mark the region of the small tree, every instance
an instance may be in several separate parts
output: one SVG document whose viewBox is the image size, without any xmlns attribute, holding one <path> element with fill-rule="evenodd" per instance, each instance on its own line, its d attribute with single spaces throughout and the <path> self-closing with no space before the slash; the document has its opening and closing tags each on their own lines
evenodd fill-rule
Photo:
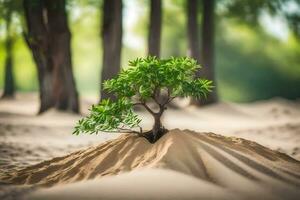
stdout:
<svg viewBox="0 0 300 200">
<path fill-rule="evenodd" d="M 97 105 L 92 106 L 90 115 L 80 120 L 75 128 L 74 134 L 85 133 L 98 133 L 99 131 L 106 132 L 130 132 L 146 138 L 153 143 L 158 140 L 161 136 L 167 132 L 161 122 L 161 118 L 169 103 L 175 98 L 181 96 L 186 97 L 205 98 L 212 88 L 212 81 L 198 78 L 196 80 L 194 74 L 200 67 L 194 59 L 188 58 L 181 58 L 159 59 L 150 56 L 146 58 L 139 58 L 133 61 L 129 62 L 129 67 L 124 70 L 115 78 L 104 82 L 104 89 L 108 92 L 113 94 L 117 97 L 115 101 L 108 99 L 103 100 Z M 152 130 L 144 132 L 140 126 L 141 119 L 133 112 L 133 106 L 142 106 L 154 117 L 154 124 Z M 150 100 L 156 104 L 156 108 L 151 108 L 148 104 Z M 162 99 L 158 97 L 164 93 L 168 98 Z"/>
</svg>

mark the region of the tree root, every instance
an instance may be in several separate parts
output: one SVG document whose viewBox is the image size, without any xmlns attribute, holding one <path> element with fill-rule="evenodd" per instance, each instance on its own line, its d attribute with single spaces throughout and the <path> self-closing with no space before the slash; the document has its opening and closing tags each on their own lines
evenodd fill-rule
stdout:
<svg viewBox="0 0 300 200">
<path fill-rule="evenodd" d="M 161 128 L 157 131 L 156 130 L 156 134 L 154 134 L 154 130 L 149 131 L 139 134 L 140 137 L 142 137 L 146 138 L 149 142 L 153 144 L 154 143 L 159 140 L 162 136 L 168 132 L 168 130 L 163 127 Z"/>
</svg>

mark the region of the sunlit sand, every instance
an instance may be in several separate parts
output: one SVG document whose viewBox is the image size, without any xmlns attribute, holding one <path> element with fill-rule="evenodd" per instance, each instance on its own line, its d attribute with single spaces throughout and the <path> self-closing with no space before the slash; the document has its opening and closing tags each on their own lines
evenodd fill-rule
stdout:
<svg viewBox="0 0 300 200">
<path fill-rule="evenodd" d="M 0 107 L 1 113 L 0 118 L 2 134 L 1 139 L 1 169 L 0 178 L 3 185 L 2 195 L 21 195 L 33 199 L 152 199 L 258 199 L 262 197 L 266 199 L 295 199 L 299 198 L 300 179 L 299 144 L 300 116 L 299 103 L 280 99 L 264 101 L 248 104 L 221 103 L 204 108 L 186 107 L 182 105 L 182 110 L 170 109 L 166 114 L 164 120 L 166 126 L 170 131 L 154 144 L 150 144 L 146 139 L 129 134 L 107 134 L 74 136 L 70 134 L 74 124 L 81 116 L 51 111 L 39 117 L 34 116 L 36 106 L 31 95 L 27 100 L 5 101 Z M 150 128 L 152 121 L 145 113 L 140 113 L 144 120 L 144 126 Z M 83 106 L 84 113 L 89 103 L 86 102 Z"/>
</svg>

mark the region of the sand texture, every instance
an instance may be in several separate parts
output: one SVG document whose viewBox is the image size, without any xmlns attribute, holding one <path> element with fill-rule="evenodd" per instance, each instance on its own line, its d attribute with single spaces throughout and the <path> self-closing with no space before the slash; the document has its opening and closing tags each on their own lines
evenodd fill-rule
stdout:
<svg viewBox="0 0 300 200">
<path fill-rule="evenodd" d="M 1 179 L 12 184 L 36 184 L 46 186 L 50 186 L 69 183 L 91 179 L 97 179 L 139 169 L 157 169 L 172 170 L 185 177 L 192 177 L 198 185 L 204 184 L 208 187 L 222 188 L 223 193 L 229 193 L 234 190 L 237 196 L 244 198 L 257 198 L 263 194 L 265 199 L 276 199 L 275 197 L 294 199 L 300 195 L 300 162 L 284 154 L 266 148 L 254 142 L 238 138 L 221 136 L 211 133 L 198 133 L 187 130 L 181 131 L 177 129 L 171 131 L 154 144 L 150 144 L 147 140 L 129 134 L 125 134 L 116 139 L 106 142 L 106 143 L 73 153 L 63 157 L 59 157 L 24 169 L 11 174 Z M 133 174 L 132 181 L 135 181 L 135 176 L 139 177 L 139 174 Z M 165 172 L 162 177 L 166 176 L 163 181 L 169 181 Z M 144 179 L 152 179 L 152 176 L 145 176 Z M 136 189 L 128 187 L 128 191 Z M 125 177 L 118 177 L 116 180 L 122 179 Z"/>
<path fill-rule="evenodd" d="M 38 105 L 36 96 L 17 96 L 17 100 L 0 100 L 0 199 L 106 199 L 218 199 L 299 199 L 300 183 L 300 103 L 296 101 L 290 101 L 282 99 L 274 99 L 247 104 L 221 103 L 201 108 L 179 104 L 180 109 L 168 109 L 163 118 L 163 123 L 171 132 L 166 135 L 154 144 L 149 144 L 145 139 L 126 134 L 71 135 L 75 122 L 83 116 L 66 113 L 62 113 L 52 110 L 40 116 L 36 115 Z M 152 127 L 152 119 L 145 112 L 137 111 L 143 119 L 142 125 L 146 130 Z M 84 114 L 95 100 L 83 101 L 82 109 Z"/>
</svg>

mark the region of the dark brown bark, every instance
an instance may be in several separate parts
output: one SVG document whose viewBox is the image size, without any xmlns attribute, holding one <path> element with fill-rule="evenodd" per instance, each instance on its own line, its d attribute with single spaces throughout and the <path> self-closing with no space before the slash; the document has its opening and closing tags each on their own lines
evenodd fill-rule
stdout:
<svg viewBox="0 0 300 200">
<path fill-rule="evenodd" d="M 14 80 L 13 73 L 13 38 L 11 32 L 11 25 L 12 13 L 10 12 L 7 13 L 6 22 L 6 32 L 5 49 L 6 53 L 5 64 L 5 73 L 4 86 L 4 90 L 2 96 L 4 98 L 9 98 L 14 96 L 15 90 Z"/>
<path fill-rule="evenodd" d="M 148 106 L 148 109 L 146 104 L 143 104 L 153 117 L 154 121 L 154 124 L 150 133 L 151 135 L 152 136 L 148 138 L 149 141 L 153 143 L 157 141 L 162 135 L 166 133 L 166 129 L 162 126 L 161 119 L 161 118 L 163 114 L 166 109 L 166 105 L 169 99 L 169 95 L 168 98 L 164 103 L 161 103 L 157 97 L 154 97 L 154 99 L 156 103 L 159 108 L 159 111 L 157 112 L 152 111 Z"/>
<path fill-rule="evenodd" d="M 149 107 L 144 100 L 140 100 L 140 102 L 133 104 L 136 106 L 143 106 L 152 116 L 154 120 L 154 123 L 152 128 L 150 131 L 142 133 L 143 132 L 138 133 L 139 136 L 144 137 L 149 141 L 149 142 L 154 143 L 168 131 L 168 130 L 164 128 L 161 122 L 161 118 L 164 112 L 167 108 L 166 105 L 172 101 L 173 100 L 168 94 L 168 99 L 162 102 L 160 102 L 158 96 L 153 95 L 153 97 L 152 97 L 157 106 L 158 106 L 159 110 L 156 112 Z"/>
<path fill-rule="evenodd" d="M 163 129 L 161 121 L 162 112 L 158 113 L 153 115 L 154 119 L 154 124 L 152 130 L 153 138 L 153 142 L 157 141 L 162 135 L 163 133 Z"/>
<path fill-rule="evenodd" d="M 71 34 L 68 25 L 67 17 L 65 7 L 65 1 L 63 0 L 56 1 L 50 0 L 46 0 L 46 4 L 48 16 L 49 39 L 50 43 L 49 54 L 53 71 L 53 90 L 55 102 L 55 106 L 60 110 L 69 110 L 75 112 L 79 112 L 78 96 L 73 75 L 72 67 L 71 54 Z"/>
<path fill-rule="evenodd" d="M 110 79 L 119 73 L 120 69 L 121 54 L 122 38 L 122 0 L 104 0 L 103 11 L 102 33 L 103 55 L 103 62 L 101 75 L 101 79 L 102 85 L 105 80 Z M 114 97 L 105 91 L 101 87 L 100 97 L 101 99 L 112 98 Z"/>
<path fill-rule="evenodd" d="M 206 78 L 213 81 L 214 86 L 216 86 L 214 66 L 214 28 L 215 23 L 214 20 L 214 8 L 215 4 L 214 0 L 202 0 L 203 7 L 202 22 L 202 40 L 201 51 L 197 57 L 198 62 L 199 60 L 203 68 L 196 72 L 196 77 Z M 198 105 L 206 105 L 214 103 L 218 100 L 216 88 L 215 87 L 211 93 L 207 95 L 209 97 L 200 99 L 201 100 L 192 99 L 191 104 Z M 189 18 L 196 18 L 197 17 L 194 10 L 195 6 L 190 4 L 197 4 L 193 1 L 197 0 L 189 0 L 188 10 L 195 14 L 189 14 Z M 195 22 L 191 19 L 191 24 L 195 25 Z M 194 41 L 190 40 L 190 44 Z M 191 31 L 196 31 L 191 28 Z"/>
<path fill-rule="evenodd" d="M 202 32 L 202 49 L 201 47 L 202 54 L 201 58 L 202 62 L 201 63 L 203 67 L 200 71 L 198 75 L 204 76 L 203 77 L 213 81 L 213 82 L 216 87 L 214 64 L 214 34 L 215 36 L 214 29 L 214 24 L 215 26 L 214 17 L 214 11 L 215 1 L 213 0 L 203 0 L 203 11 Z M 204 105 L 214 103 L 218 100 L 216 88 L 214 88 L 213 92 L 209 94 L 207 99 L 202 99 L 200 102 L 201 105 Z"/>
<path fill-rule="evenodd" d="M 39 84 L 40 108 L 39 113 L 43 112 L 50 108 L 54 106 L 53 91 L 52 87 L 53 85 L 53 81 L 52 66 L 47 63 L 49 62 L 48 55 L 49 43 L 47 30 L 45 22 L 46 21 L 45 17 L 46 9 L 43 1 L 24 0 L 24 5 L 25 21 L 26 19 L 28 33 L 24 33 L 24 37 L 30 49 L 37 68 Z"/>
<path fill-rule="evenodd" d="M 37 1 L 33 0 L 24 0 L 24 11 L 27 24 L 28 33 L 24 34 L 26 42 L 31 50 L 33 57 L 37 67 L 39 81 L 40 99 L 41 103 L 39 113 L 43 112 L 52 107 L 62 110 L 77 112 L 79 112 L 78 99 L 72 72 L 72 68 L 70 48 L 70 32 L 67 25 L 67 18 L 65 8 L 65 1 L 63 0 L 58 1 L 44 0 Z"/>
<path fill-rule="evenodd" d="M 151 0 L 150 3 L 150 24 L 149 28 L 148 45 L 148 55 L 159 57 L 160 57 L 160 50 L 161 34 L 162 14 L 162 1 L 160 0 Z"/>
<path fill-rule="evenodd" d="M 197 60 L 198 63 L 200 63 L 200 43 L 199 39 L 198 22 L 197 18 L 198 0 L 188 0 L 187 3 L 187 16 L 188 34 L 189 50 L 188 55 L 196 60 Z"/>
</svg>

